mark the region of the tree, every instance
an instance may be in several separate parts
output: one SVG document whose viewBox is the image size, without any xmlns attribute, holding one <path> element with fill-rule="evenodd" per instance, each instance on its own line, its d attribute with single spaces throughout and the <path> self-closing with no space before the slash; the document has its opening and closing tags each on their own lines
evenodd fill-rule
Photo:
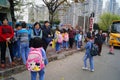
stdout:
<svg viewBox="0 0 120 80">
<path fill-rule="evenodd" d="M 10 5 L 10 9 L 12 21 L 13 23 L 16 22 L 14 11 L 14 0 L 9 0 Z"/>
<path fill-rule="evenodd" d="M 49 12 L 49 20 L 52 25 L 53 23 L 53 19 L 55 15 L 55 13 L 58 7 L 65 2 L 67 2 L 67 0 L 48 0 L 50 1 L 46 0 L 43 0 L 43 1 L 47 7 Z"/>
<path fill-rule="evenodd" d="M 105 13 L 100 16 L 100 21 L 98 22 L 99 26 L 99 28 L 105 31 L 107 31 L 109 27 L 112 23 L 113 20 L 120 20 L 120 16 L 115 14 L 107 13 Z"/>
</svg>

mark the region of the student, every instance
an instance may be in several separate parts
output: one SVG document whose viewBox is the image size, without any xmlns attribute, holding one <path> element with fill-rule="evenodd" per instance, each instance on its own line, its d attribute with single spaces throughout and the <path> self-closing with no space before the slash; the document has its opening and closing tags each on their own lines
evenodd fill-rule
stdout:
<svg viewBox="0 0 120 80">
<path fill-rule="evenodd" d="M 29 34 L 27 29 L 26 28 L 26 23 L 24 21 L 22 24 L 22 29 L 18 31 L 18 33 L 17 37 L 20 42 L 21 52 L 21 56 L 24 64 L 26 64 L 27 56 L 28 58 L 29 46 L 29 35 L 28 37 Z"/>
<path fill-rule="evenodd" d="M 37 72 L 39 75 L 39 80 L 44 80 L 45 74 L 45 67 L 48 63 L 48 59 L 47 59 L 45 50 L 43 48 L 43 44 L 44 46 L 42 39 L 38 37 L 36 37 L 32 40 L 33 42 L 32 41 L 33 45 L 30 47 L 33 47 L 35 49 L 39 49 L 40 53 L 41 52 L 43 60 L 42 58 L 43 62 L 44 60 L 44 64 L 45 66 L 39 71 L 31 71 L 31 80 L 36 80 L 37 76 Z M 33 54 L 34 54 L 34 53 L 33 52 Z"/>
<path fill-rule="evenodd" d="M 21 60 L 20 51 L 20 42 L 17 38 L 18 31 L 21 30 L 22 26 L 20 24 L 16 24 L 14 34 L 14 36 L 13 41 L 14 39 L 13 44 L 13 50 L 14 58 L 18 58 L 16 59 Z"/>
<path fill-rule="evenodd" d="M 69 39 L 69 35 L 67 31 L 67 30 L 64 29 L 63 38 L 63 49 L 64 47 L 67 51 L 68 49 L 68 45 L 69 47 L 68 43 Z"/>
<path fill-rule="evenodd" d="M 110 44 L 109 54 L 115 55 L 114 54 L 114 48 L 113 43 L 111 46 Z"/>
<path fill-rule="evenodd" d="M 94 44 L 90 41 L 91 37 L 90 35 L 87 35 L 86 40 L 87 40 L 86 47 L 85 45 L 86 52 L 84 56 L 84 67 L 82 67 L 83 70 L 87 70 L 88 68 L 87 63 L 87 59 L 89 59 L 90 67 L 90 71 L 93 72 L 94 72 L 94 63 L 93 56 L 90 55 L 91 45 Z"/>
<path fill-rule="evenodd" d="M 56 52 L 57 53 L 59 53 L 61 49 L 61 45 L 63 42 L 63 38 L 61 33 L 59 29 L 58 28 L 55 32 L 55 38 L 54 36 L 55 40 L 55 42 L 56 46 L 55 44 Z"/>
<path fill-rule="evenodd" d="M 77 50 L 81 50 L 80 49 L 82 45 L 82 32 L 81 32 L 77 34 Z"/>
<path fill-rule="evenodd" d="M 8 47 L 10 52 L 10 56 L 12 61 L 12 63 L 10 64 L 15 65 L 13 57 L 15 57 L 13 55 L 13 51 L 12 46 L 13 48 L 13 44 L 12 40 L 14 35 L 14 31 L 11 26 L 8 25 L 8 19 L 6 18 L 4 18 L 2 22 L 2 25 L 0 27 L 0 41 L 1 55 L 1 67 L 4 68 L 5 68 L 6 59 L 5 55 L 6 57 L 6 49 L 8 45 Z"/>
</svg>

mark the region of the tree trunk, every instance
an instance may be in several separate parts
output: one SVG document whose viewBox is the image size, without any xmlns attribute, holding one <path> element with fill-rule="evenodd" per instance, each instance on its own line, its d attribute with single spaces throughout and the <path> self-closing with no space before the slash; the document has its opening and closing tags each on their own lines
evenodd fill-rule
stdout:
<svg viewBox="0 0 120 80">
<path fill-rule="evenodd" d="M 14 28 L 16 20 L 15 18 L 14 9 L 14 4 L 13 0 L 9 0 L 10 4 L 10 9 L 11 15 L 13 26 Z"/>
<path fill-rule="evenodd" d="M 51 29 L 53 25 L 54 14 L 53 13 L 49 13 L 49 20 L 51 25 Z"/>
</svg>

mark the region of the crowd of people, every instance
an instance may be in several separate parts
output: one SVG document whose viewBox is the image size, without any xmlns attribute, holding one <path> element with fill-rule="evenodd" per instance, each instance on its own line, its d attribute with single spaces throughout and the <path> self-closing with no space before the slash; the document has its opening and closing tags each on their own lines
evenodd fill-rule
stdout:
<svg viewBox="0 0 120 80">
<path fill-rule="evenodd" d="M 25 22 L 23 22 L 20 24 L 16 24 L 15 29 L 8 25 L 8 19 L 6 18 L 4 18 L 0 27 L 0 40 L 1 58 L 1 68 L 5 68 L 6 64 L 6 57 L 5 59 L 6 54 L 6 50 L 7 46 L 9 49 L 11 60 L 11 65 L 15 66 L 15 59 L 20 60 L 22 59 L 24 65 L 26 65 L 27 59 L 29 55 L 30 49 L 31 47 L 35 48 L 39 48 L 42 47 L 42 55 L 44 58 L 45 65 L 49 64 L 48 63 L 46 55 L 47 46 L 51 43 L 53 48 L 55 48 L 56 53 L 59 53 L 63 47 L 64 50 L 68 50 L 68 48 L 70 48 L 72 49 L 75 43 L 75 46 L 78 51 L 79 50 L 83 47 L 83 44 L 85 41 L 86 45 L 85 47 L 86 51 L 84 58 L 84 65 L 83 69 L 87 69 L 87 65 L 86 62 L 89 57 L 90 63 L 90 70 L 93 71 L 94 71 L 94 65 L 93 56 L 90 55 L 91 43 L 93 43 L 97 45 L 99 49 L 99 51 L 98 55 L 101 56 L 101 52 L 102 46 L 103 43 L 105 38 L 104 37 L 102 34 L 102 30 L 98 31 L 100 32 L 96 34 L 93 30 L 92 34 L 91 32 L 83 32 L 82 28 L 80 27 L 79 29 L 78 27 L 74 28 L 70 25 L 62 28 L 61 29 L 57 28 L 56 29 L 54 33 L 51 31 L 50 24 L 48 21 L 45 21 L 43 26 L 38 22 L 36 22 L 33 26 L 31 30 L 29 30 Z M 44 80 L 44 67 L 43 69 L 39 71 L 39 75 L 42 76 L 40 80 Z M 36 72 L 31 71 L 31 80 L 36 80 Z M 84 42 L 83 40 L 84 38 Z"/>
</svg>

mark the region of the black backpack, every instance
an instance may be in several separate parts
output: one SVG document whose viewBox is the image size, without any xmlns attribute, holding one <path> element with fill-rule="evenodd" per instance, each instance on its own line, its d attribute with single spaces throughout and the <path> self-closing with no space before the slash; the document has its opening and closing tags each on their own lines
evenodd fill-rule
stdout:
<svg viewBox="0 0 120 80">
<path fill-rule="evenodd" d="M 91 46 L 90 55 L 93 56 L 97 56 L 98 54 L 98 46 L 92 43 L 91 42 Z"/>
</svg>

